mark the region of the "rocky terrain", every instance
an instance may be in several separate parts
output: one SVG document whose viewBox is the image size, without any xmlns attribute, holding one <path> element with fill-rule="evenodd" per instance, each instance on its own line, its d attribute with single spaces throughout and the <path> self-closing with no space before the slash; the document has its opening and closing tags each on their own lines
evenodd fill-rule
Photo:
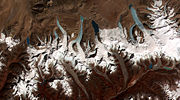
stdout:
<svg viewBox="0 0 180 100">
<path fill-rule="evenodd" d="M 179 74 L 180 66 L 178 48 L 180 48 L 179 42 L 180 26 L 180 0 L 1 0 L 0 5 L 0 47 L 1 52 L 0 63 L 0 100 L 22 99 L 29 100 L 45 100 L 43 99 L 52 100 L 96 100 L 135 100 L 139 98 L 141 100 L 165 100 L 169 97 L 179 99 L 178 94 L 171 96 L 167 95 L 167 89 L 161 88 L 166 86 L 171 90 L 175 90 L 179 87 L 177 82 L 180 78 Z M 108 65 L 115 66 L 114 69 L 104 67 L 103 61 Z M 81 68 L 78 64 L 82 64 L 84 66 L 89 66 L 85 69 Z M 158 47 L 157 55 L 153 55 Z M 61 85 L 62 81 L 67 85 Z M 113 48 L 114 44 L 118 47 Z M 153 34 L 144 34 L 149 32 Z"/>
</svg>

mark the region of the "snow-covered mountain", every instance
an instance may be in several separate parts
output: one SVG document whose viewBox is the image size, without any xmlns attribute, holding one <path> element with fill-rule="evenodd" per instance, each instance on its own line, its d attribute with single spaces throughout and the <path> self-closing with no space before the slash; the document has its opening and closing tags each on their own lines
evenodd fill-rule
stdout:
<svg viewBox="0 0 180 100">
<path fill-rule="evenodd" d="M 58 90 L 61 83 L 63 89 L 61 93 L 70 98 L 73 94 L 73 90 L 72 86 L 71 81 L 74 81 L 83 92 L 87 98 L 91 98 L 86 88 L 87 88 L 77 74 L 77 73 L 81 73 L 87 77 L 83 81 L 87 82 L 91 80 L 91 74 L 94 74 L 93 71 L 102 76 L 106 79 L 111 82 L 107 74 L 103 74 L 109 71 L 109 74 L 112 74 L 116 72 L 119 66 L 122 72 L 124 83 L 124 87 L 123 91 L 135 85 L 139 78 L 149 71 L 153 71 L 161 69 L 170 70 L 177 70 L 176 66 L 180 63 L 180 33 L 178 27 L 178 22 L 172 18 L 177 14 L 174 12 L 174 8 L 169 7 L 165 4 L 163 5 L 163 0 L 154 0 L 153 4 L 146 9 L 152 12 L 148 17 L 151 22 L 148 29 L 144 26 L 142 22 L 138 17 L 136 10 L 133 5 L 129 5 L 129 9 L 135 24 L 129 29 L 125 28 L 119 21 L 119 27 L 112 29 L 99 29 L 97 25 L 94 25 L 95 21 L 91 23 L 95 26 L 91 26 L 95 29 L 95 41 L 88 41 L 88 43 L 82 43 L 81 40 L 83 36 L 83 23 L 84 19 L 81 15 L 80 20 L 81 25 L 80 27 L 80 31 L 77 37 L 72 41 L 73 35 L 69 36 L 60 24 L 57 18 L 57 25 L 59 29 L 62 33 L 62 36 L 58 36 L 55 30 L 54 33 L 54 37 L 46 37 L 49 39 L 41 40 L 37 37 L 40 43 L 35 46 L 28 45 L 27 50 L 29 61 L 28 59 L 30 69 L 27 73 L 23 72 L 19 77 L 22 79 L 13 88 L 14 92 L 12 93 L 16 96 L 23 96 L 35 100 L 39 98 L 32 92 L 37 91 L 41 91 L 39 87 L 43 88 L 44 84 L 48 85 L 51 88 Z M 0 42 L 6 42 L 9 48 L 9 50 L 19 42 L 17 42 L 8 37 L 5 38 L 4 34 L 2 32 Z M 180 95 L 174 91 L 170 91 L 167 85 L 162 84 L 161 86 L 170 98 L 176 100 Z M 138 74 L 133 76 L 132 73 L 129 73 L 129 66 L 125 66 L 127 61 L 131 66 L 132 71 L 138 69 Z M 97 67 L 92 67 L 91 64 L 94 66 L 100 66 L 100 68 L 104 69 L 104 72 L 100 71 Z M 140 30 L 134 30 L 136 26 Z M 162 59 L 166 59 L 165 64 Z M 127 40 L 128 35 L 131 39 Z M 149 70 L 145 70 L 141 71 L 143 68 Z M 143 32 L 143 36 L 139 35 Z M 118 60 L 119 64 L 115 64 Z M 130 30 L 128 34 L 128 30 Z"/>
</svg>

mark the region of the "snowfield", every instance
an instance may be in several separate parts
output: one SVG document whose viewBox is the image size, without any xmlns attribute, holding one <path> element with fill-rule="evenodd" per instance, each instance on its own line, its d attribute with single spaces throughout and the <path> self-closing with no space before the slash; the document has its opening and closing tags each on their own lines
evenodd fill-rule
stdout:
<svg viewBox="0 0 180 100">
<path fill-rule="evenodd" d="M 180 32 L 178 28 L 178 24 L 175 20 L 170 20 L 175 14 L 173 8 L 166 8 L 171 10 L 167 15 L 165 6 L 162 5 L 162 0 L 154 0 L 154 4 L 150 7 L 146 8 L 154 13 L 149 15 L 149 19 L 153 20 L 152 22 L 151 29 L 145 29 L 139 19 L 137 19 L 138 15 L 136 15 L 135 8 L 131 7 L 132 16 L 136 24 L 140 29 L 143 33 L 144 37 L 144 42 L 140 44 L 142 37 L 138 35 L 138 31 L 136 29 L 134 34 L 138 37 L 134 40 L 132 35 L 130 36 L 131 40 L 130 43 L 127 39 L 128 29 L 119 23 L 119 27 L 112 29 L 100 29 L 99 34 L 101 41 L 101 43 L 96 35 L 95 39 L 95 48 L 93 51 L 91 47 L 92 46 L 91 42 L 83 44 L 86 49 L 87 50 L 83 50 L 80 43 L 82 38 L 83 32 L 83 17 L 80 17 L 81 26 L 79 35 L 76 39 L 68 43 L 68 40 L 74 36 L 68 36 L 66 31 L 62 27 L 57 19 L 57 25 L 64 35 L 62 37 L 58 37 L 57 33 L 54 31 L 56 37 L 54 40 L 51 36 L 49 41 L 43 40 L 39 40 L 41 44 L 35 47 L 28 46 L 27 51 L 29 55 L 29 65 L 31 68 L 28 74 L 23 73 L 20 76 L 22 80 L 15 86 L 12 88 L 15 90 L 14 94 L 19 96 L 28 94 L 28 97 L 34 100 L 39 99 L 33 96 L 35 95 L 30 93 L 33 91 L 36 91 L 37 89 L 38 78 L 46 79 L 44 74 L 49 74 L 52 66 L 57 71 L 61 72 L 63 78 L 60 80 L 56 80 L 49 83 L 52 88 L 57 89 L 58 83 L 62 84 L 64 91 L 67 96 L 72 96 L 72 90 L 70 85 L 68 81 L 73 79 L 68 77 L 67 78 L 67 74 L 66 70 L 71 71 L 64 67 L 62 63 L 63 61 L 67 61 L 71 62 L 73 67 L 79 71 L 83 71 L 87 72 L 87 82 L 92 69 L 88 65 L 93 63 L 93 64 L 101 66 L 111 70 L 112 72 L 116 70 L 116 66 L 113 67 L 114 59 L 108 55 L 111 54 L 110 49 L 119 47 L 125 50 L 122 52 L 127 52 L 129 55 L 134 54 L 134 57 L 130 60 L 136 65 L 140 59 L 146 59 L 152 57 L 154 58 L 158 56 L 165 55 L 166 58 L 178 61 L 180 61 Z M 169 97 L 174 100 L 180 96 L 180 88 L 179 81 L 177 83 L 178 86 L 177 91 L 170 91 L 168 85 L 161 85 Z M 19 40 L 14 40 L 10 37 L 6 37 L 2 32 L 0 42 L 1 43 L 6 43 L 10 52 L 11 48 L 19 43 Z M 75 50 L 72 45 L 75 45 L 77 49 Z M 0 65 L 3 66 L 3 65 L 0 61 Z M 0 59 L 3 59 L 2 56 Z M 91 56 L 96 55 L 93 57 Z M 38 71 L 40 74 L 39 76 Z"/>
</svg>

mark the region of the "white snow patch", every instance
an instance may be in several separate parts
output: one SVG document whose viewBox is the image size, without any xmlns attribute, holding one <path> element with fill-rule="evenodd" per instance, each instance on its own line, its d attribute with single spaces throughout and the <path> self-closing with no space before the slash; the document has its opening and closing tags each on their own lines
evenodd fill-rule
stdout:
<svg viewBox="0 0 180 100">
<path fill-rule="evenodd" d="M 27 97 L 33 100 L 37 100 L 38 98 L 33 95 L 35 94 L 32 94 L 32 92 L 37 90 L 37 81 L 38 83 L 37 78 L 38 76 L 36 70 L 34 69 L 32 70 L 31 70 L 27 73 L 25 75 L 24 71 L 20 76 L 20 80 L 19 83 L 17 78 L 16 82 L 17 80 L 17 85 L 13 87 L 14 92 L 13 93 L 14 95 L 22 97 L 20 96 L 24 95 L 22 96 Z"/>
<path fill-rule="evenodd" d="M 1 34 L 0 43 L 6 43 L 9 51 L 11 51 L 13 49 L 11 48 L 20 43 L 20 41 L 19 40 L 15 40 L 11 38 L 13 37 L 6 37 L 2 32 Z"/>
<path fill-rule="evenodd" d="M 91 74 L 91 67 L 90 69 L 88 64 L 93 63 L 100 66 L 105 67 L 115 72 L 116 66 L 110 66 L 113 61 L 112 57 L 108 57 L 108 53 L 110 53 L 110 49 L 113 48 L 117 48 L 120 46 L 121 49 L 125 49 L 125 52 L 127 52 L 130 54 L 134 54 L 134 58 L 130 59 L 136 63 L 140 58 L 144 59 L 146 58 L 155 57 L 160 55 L 164 53 L 166 57 L 178 60 L 180 60 L 180 41 L 179 34 L 180 34 L 177 30 L 177 23 L 174 22 L 169 19 L 174 16 L 173 9 L 170 10 L 170 15 L 167 19 L 167 14 L 163 11 L 162 0 L 154 0 L 154 5 L 153 3 L 152 8 L 148 7 L 148 9 L 154 12 L 154 13 L 149 16 L 149 19 L 154 20 L 152 25 L 151 27 L 155 30 L 146 30 L 149 32 L 155 35 L 150 36 L 150 34 L 144 34 L 144 43 L 140 44 L 139 42 L 141 38 L 139 35 L 137 41 L 139 43 L 133 44 L 128 42 L 127 39 L 127 33 L 128 35 L 126 28 L 121 29 L 117 28 L 111 29 L 101 29 L 99 33 L 100 33 L 100 37 L 102 41 L 102 43 L 98 41 L 97 37 L 95 40 L 95 47 L 97 51 L 83 51 L 80 45 L 76 43 L 77 49 L 79 51 L 74 51 L 71 45 L 71 44 L 66 45 L 67 41 L 65 36 L 60 42 L 56 39 L 51 42 L 45 43 L 43 42 L 41 46 L 38 46 L 38 49 L 33 47 L 28 47 L 27 51 L 30 55 L 30 60 L 29 58 L 30 64 L 28 65 L 33 67 L 31 68 L 35 68 L 35 65 L 39 58 L 38 66 L 43 68 L 42 72 L 46 74 L 49 74 L 49 70 L 50 64 L 55 65 L 52 67 L 56 67 L 56 70 L 64 75 L 64 80 L 56 80 L 50 83 L 50 84 L 53 88 L 57 89 L 57 85 L 60 81 L 64 89 L 66 95 L 68 95 L 68 96 L 72 94 L 72 90 L 68 82 L 69 80 L 66 76 L 66 72 L 60 62 L 60 60 L 70 61 L 71 62 L 73 67 L 78 70 L 81 71 L 85 71 L 89 74 Z M 90 55 L 94 53 L 96 53 L 96 56 L 92 58 L 88 58 L 85 54 Z M 135 31 L 136 33 L 137 35 L 137 31 Z"/>
<path fill-rule="evenodd" d="M 127 36 L 123 34 L 130 34 L 126 32 L 128 31 L 123 31 L 127 33 L 120 33 L 123 32 L 118 29 L 120 28 L 108 29 L 102 29 L 100 32 L 100 36 L 103 43 L 108 48 L 116 47 L 120 46 L 121 49 L 126 49 L 126 52 L 135 54 L 134 55 L 134 58 L 131 60 L 135 62 L 141 58 L 148 58 L 152 56 L 156 57 L 154 56 L 160 55 L 163 53 L 168 57 L 178 60 L 180 60 L 180 39 L 179 34 L 180 34 L 177 30 L 177 23 L 174 22 L 169 19 L 174 16 L 174 9 L 171 9 L 169 14 L 171 15 L 166 19 L 167 15 L 168 14 L 164 13 L 164 9 L 160 9 L 160 7 L 162 8 L 165 6 L 162 6 L 162 0 L 154 0 L 155 4 L 151 6 L 154 8 L 150 8 L 150 6 L 148 9 L 154 12 L 149 18 L 155 21 L 151 22 L 154 24 L 151 27 L 155 29 L 156 30 L 147 30 L 150 32 L 155 35 L 151 36 L 148 34 L 144 34 L 144 38 L 145 42 L 141 44 L 138 43 L 134 44 L 129 43 L 125 37 Z"/>
<path fill-rule="evenodd" d="M 36 64 L 39 58 L 38 67 L 42 67 L 41 68 L 42 73 L 46 74 L 50 74 L 49 72 L 49 68 L 52 69 L 49 67 L 54 67 L 55 69 L 55 71 L 60 72 L 58 73 L 62 74 L 63 78 L 62 80 L 54 80 L 54 81 L 49 83 L 49 84 L 52 88 L 57 89 L 58 82 L 59 83 L 61 83 L 64 90 L 65 95 L 70 96 L 71 96 L 72 92 L 72 90 L 68 82 L 69 80 L 66 76 L 66 70 L 65 72 L 63 66 L 60 65 L 59 61 L 62 59 L 64 59 L 66 52 L 66 47 L 62 46 L 62 43 L 57 44 L 57 39 L 56 39 L 52 41 L 52 45 L 50 42 L 46 43 L 43 42 L 41 46 L 38 46 L 38 48 L 32 47 L 28 47 L 27 51 L 30 55 L 29 60 L 30 61 L 29 66 L 31 66 L 33 68 L 37 67 Z M 58 50 L 57 48 L 58 46 Z"/>
<path fill-rule="evenodd" d="M 8 50 L 11 51 L 12 49 L 12 47 L 17 46 L 15 45 L 19 44 L 19 40 L 15 40 L 11 38 L 13 37 L 6 37 L 4 33 L 1 33 L 0 36 L 0 45 L 2 43 L 6 43 Z M 1 58 L 0 56 L 0 60 L 4 59 L 5 58 L 1 56 L 1 55 L 4 51 L 0 51 L 0 54 Z M 2 66 L 4 66 L 4 65 L 1 61 L 0 64 L 0 70 L 2 70 Z M 5 49 L 4 47 L 3 49 Z"/>
<path fill-rule="evenodd" d="M 166 84 L 162 85 L 163 88 L 169 98 L 169 99 L 173 100 L 177 100 L 178 98 L 179 96 L 180 98 L 180 81 L 176 81 L 176 84 L 178 88 L 175 89 L 177 90 L 172 90 L 171 92 L 169 84 Z"/>
</svg>

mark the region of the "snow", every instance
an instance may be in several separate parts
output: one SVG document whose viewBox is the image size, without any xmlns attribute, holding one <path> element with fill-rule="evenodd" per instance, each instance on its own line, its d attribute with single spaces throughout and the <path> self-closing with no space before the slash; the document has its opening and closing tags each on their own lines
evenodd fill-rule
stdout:
<svg viewBox="0 0 180 100">
<path fill-rule="evenodd" d="M 59 42 L 57 38 L 53 40 L 46 43 L 40 40 L 41 44 L 38 48 L 32 47 L 27 47 L 27 51 L 29 55 L 29 61 L 30 61 L 29 65 L 32 71 L 30 74 L 23 77 L 27 80 L 31 79 L 29 84 L 34 84 L 30 89 L 29 85 L 28 89 L 24 87 L 28 85 L 24 82 L 20 82 L 14 89 L 18 91 L 18 95 L 22 94 L 26 95 L 27 91 L 31 91 L 36 88 L 37 82 L 35 79 L 38 78 L 36 64 L 39 59 L 38 68 L 42 68 L 42 72 L 45 74 L 49 74 L 50 64 L 52 64 L 55 68 L 57 72 L 61 72 L 63 76 L 63 80 L 55 80 L 49 83 L 52 88 L 57 89 L 57 84 L 61 83 L 65 93 L 69 97 L 72 93 L 72 89 L 69 83 L 72 80 L 69 78 L 67 78 L 67 74 L 60 61 L 68 61 L 72 63 L 72 67 L 80 72 L 85 71 L 87 72 L 87 80 L 88 82 L 88 77 L 91 73 L 91 69 L 89 66 L 90 63 L 112 70 L 112 72 L 116 70 L 116 66 L 109 66 L 113 63 L 114 59 L 108 56 L 108 52 L 109 54 L 111 48 L 118 48 L 120 45 L 120 49 L 125 49 L 124 53 L 128 51 L 128 55 L 134 54 L 134 57 L 130 60 L 136 63 L 141 59 L 146 59 L 152 57 L 154 58 L 163 54 L 165 54 L 166 58 L 180 60 L 180 40 L 179 35 L 180 33 L 177 28 L 177 23 L 169 19 L 174 16 L 174 9 L 170 9 L 170 14 L 166 20 L 167 15 L 164 11 L 162 4 L 162 0 L 157 0 L 159 1 L 153 0 L 156 2 L 152 6 L 147 8 L 155 13 L 150 14 L 149 19 L 154 20 L 152 26 L 151 25 L 152 30 L 143 29 L 144 35 L 144 43 L 139 43 L 141 38 L 140 36 L 137 36 L 137 43 L 133 44 L 128 42 L 127 37 L 127 29 L 121 25 L 119 29 L 119 27 L 111 29 L 100 29 L 100 32 L 99 32 L 102 43 L 96 37 L 95 42 L 95 50 L 91 51 L 88 45 L 84 44 L 84 47 L 88 47 L 87 51 L 82 50 L 80 43 L 76 43 L 77 51 L 72 48 L 73 41 L 67 44 L 67 34 L 65 30 L 63 30 L 63 37 Z M 7 43 L 9 47 L 16 44 L 9 42 L 13 40 L 7 37 Z M 90 58 L 85 55 L 95 54 L 93 53 L 97 53 L 95 57 Z M 0 36 L 3 38 L 0 42 L 5 40 L 5 35 Z M 139 33 L 135 30 L 135 34 Z M 100 62 L 101 58 L 103 60 Z M 147 34 L 149 33 L 154 35 Z M 20 90 L 25 90 L 23 91 Z"/>
<path fill-rule="evenodd" d="M 154 1 L 154 5 L 152 5 L 154 8 L 159 7 L 161 7 L 162 3 L 162 0 L 152 0 Z"/>
<path fill-rule="evenodd" d="M 17 85 L 13 87 L 14 92 L 13 93 L 14 95 L 22 97 L 20 96 L 24 95 L 22 96 L 27 97 L 33 100 L 37 100 L 38 98 L 33 95 L 35 94 L 32 94 L 32 92 L 37 90 L 37 81 L 38 83 L 37 78 L 38 76 L 36 71 L 34 68 L 32 71 L 32 69 L 27 73 L 25 75 L 24 71 L 20 76 L 20 81 L 19 79 L 15 80 L 17 83 Z"/>
<path fill-rule="evenodd" d="M 144 58 L 154 56 L 154 57 L 163 53 L 168 57 L 172 58 L 173 59 L 180 60 L 179 50 L 180 44 L 180 39 L 178 36 L 177 25 L 175 22 L 168 19 L 163 19 L 168 16 L 164 14 L 160 14 L 160 12 L 163 12 L 163 8 L 161 11 L 158 7 L 160 7 L 162 3 L 162 1 L 160 0 L 156 2 L 155 2 L 153 6 L 155 8 L 147 8 L 155 13 L 151 14 L 150 20 L 151 19 L 155 20 L 151 23 L 153 23 L 152 27 L 156 29 L 154 30 L 147 30 L 155 35 L 151 36 L 148 34 L 144 34 L 144 36 L 145 42 L 142 44 L 130 44 L 124 37 L 122 33 L 120 35 L 120 32 L 118 28 L 112 29 L 102 29 L 100 32 L 100 36 L 102 40 L 103 44 L 107 45 L 107 48 L 110 48 L 114 46 L 120 46 L 122 50 L 123 49 L 126 49 L 127 52 L 135 54 L 134 58 L 131 60 L 135 62 L 137 61 L 141 58 Z M 171 11 L 170 15 L 174 15 L 173 10 L 172 8 Z M 174 16 L 170 16 L 170 18 L 172 17 Z"/>
<path fill-rule="evenodd" d="M 4 33 L 1 33 L 0 36 L 1 34 L 0 39 L 0 44 L 3 43 L 5 43 L 6 44 L 9 51 L 11 51 L 13 47 L 17 45 L 18 43 L 19 45 L 19 40 L 12 39 L 12 37 L 6 37 Z M 6 66 L 1 62 L 0 63 L 0 70 L 2 70 L 2 66 Z M 5 51 L 0 51 L 0 56 L 1 54 Z M 0 59 L 1 60 L 5 58 L 1 56 Z M 4 49 L 5 49 L 5 48 L 4 47 Z"/>
<path fill-rule="evenodd" d="M 0 43 L 6 43 L 7 45 L 8 50 L 11 51 L 12 50 L 12 46 L 13 47 L 20 43 L 19 40 L 15 40 L 11 38 L 13 37 L 6 37 L 2 32 L 1 34 Z"/>
<path fill-rule="evenodd" d="M 174 90 L 170 90 L 170 88 L 169 84 L 163 84 L 162 86 L 164 90 L 169 98 L 169 99 L 173 100 L 177 100 L 178 98 L 179 96 L 180 98 L 180 81 L 176 81 L 177 88 Z"/>
<path fill-rule="evenodd" d="M 66 47 L 62 46 L 63 43 L 64 45 L 64 41 L 63 41 L 58 44 L 58 43 L 57 39 L 53 40 L 52 41 L 52 45 L 50 40 L 48 43 L 42 42 L 42 45 L 37 47 L 39 48 L 38 49 L 33 47 L 28 47 L 27 52 L 30 54 L 29 61 L 32 62 L 28 64 L 30 65 L 33 70 L 37 70 L 36 65 L 36 64 L 39 58 L 38 66 L 41 67 L 43 73 L 46 74 L 50 74 L 49 72 L 49 68 L 51 67 L 55 67 L 55 70 L 59 72 L 64 76 L 62 80 L 54 80 L 54 81 L 49 83 L 49 84 L 52 88 L 57 89 L 58 82 L 59 83 L 61 83 L 64 90 L 65 95 L 70 96 L 72 94 L 72 90 L 68 82 L 70 79 L 67 78 L 67 76 L 66 72 L 63 68 L 59 63 L 60 58 L 61 59 L 64 59 L 66 52 Z M 50 66 L 51 63 L 54 66 Z M 36 56 L 38 57 L 33 57 Z M 37 71 L 36 72 L 37 74 Z"/>
</svg>

